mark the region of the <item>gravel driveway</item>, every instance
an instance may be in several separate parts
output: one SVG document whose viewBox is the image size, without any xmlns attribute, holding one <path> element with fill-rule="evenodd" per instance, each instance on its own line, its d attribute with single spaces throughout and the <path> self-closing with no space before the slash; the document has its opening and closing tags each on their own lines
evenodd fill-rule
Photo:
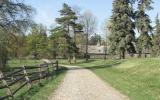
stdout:
<svg viewBox="0 0 160 100">
<path fill-rule="evenodd" d="M 128 97 L 125 96 L 113 88 L 108 84 L 105 83 L 92 72 L 90 70 L 79 68 L 81 67 L 73 66 L 65 66 L 69 68 L 69 69 L 63 81 L 59 87 L 49 98 L 49 100 L 128 100 Z"/>
</svg>

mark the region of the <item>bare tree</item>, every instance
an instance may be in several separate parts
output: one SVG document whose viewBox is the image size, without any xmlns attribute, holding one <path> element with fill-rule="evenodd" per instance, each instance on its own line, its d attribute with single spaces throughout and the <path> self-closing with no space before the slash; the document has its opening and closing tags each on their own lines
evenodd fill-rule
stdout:
<svg viewBox="0 0 160 100">
<path fill-rule="evenodd" d="M 110 20 L 105 19 L 105 20 L 103 24 L 102 29 L 104 34 L 103 35 L 105 43 L 104 44 L 104 50 L 105 51 L 104 54 L 105 52 L 104 56 L 105 61 L 107 58 L 106 58 L 108 50 L 109 43 L 107 42 L 109 42 L 108 37 L 111 32 L 111 24 Z"/>
<path fill-rule="evenodd" d="M 85 51 L 86 63 L 88 60 L 88 49 L 89 39 L 90 35 L 94 33 L 96 29 L 96 18 L 92 13 L 91 11 L 85 11 L 81 17 L 81 24 L 82 24 L 84 28 L 84 32 L 86 36 L 86 51 L 85 49 L 86 53 Z"/>
</svg>

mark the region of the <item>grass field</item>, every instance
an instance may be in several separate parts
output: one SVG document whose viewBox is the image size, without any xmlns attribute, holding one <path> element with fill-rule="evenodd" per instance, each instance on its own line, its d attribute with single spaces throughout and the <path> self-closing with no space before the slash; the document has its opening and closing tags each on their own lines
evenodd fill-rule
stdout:
<svg viewBox="0 0 160 100">
<path fill-rule="evenodd" d="M 155 58 L 139 59 L 133 58 L 135 59 L 121 60 L 105 60 L 107 61 L 101 60 L 91 60 L 87 63 L 84 63 L 84 60 L 78 60 L 76 65 L 78 65 L 86 68 L 93 71 L 96 74 L 102 79 L 114 87 L 121 92 L 126 95 L 132 100 L 160 100 L 160 58 Z M 61 63 L 65 64 L 67 62 L 65 61 L 61 61 Z"/>
<path fill-rule="evenodd" d="M 42 61 L 38 60 L 24 60 L 12 59 L 14 60 L 9 60 L 7 64 L 9 67 L 21 67 L 25 65 L 25 66 L 29 65 L 27 66 L 31 65 L 34 65 L 44 63 Z"/>
<path fill-rule="evenodd" d="M 18 92 L 17 93 L 15 96 L 15 100 L 48 100 L 48 96 L 50 96 L 54 91 L 60 83 L 64 77 L 66 72 L 66 68 L 62 68 L 54 77 L 49 78 L 49 80 L 43 80 L 40 86 L 38 83 L 36 83 L 34 84 L 30 90 L 29 91 L 27 86 L 26 86 Z M 22 60 L 21 62 L 18 60 L 10 60 L 8 63 L 9 68 L 18 67 L 22 67 L 24 65 L 34 65 L 44 63 L 39 60 Z M 2 96 L 6 95 L 6 90 L 1 90 L 0 92 L 0 96 Z M 16 84 L 15 86 L 12 88 L 16 88 Z M 1 85 L 1 81 L 0 83 Z"/>
</svg>

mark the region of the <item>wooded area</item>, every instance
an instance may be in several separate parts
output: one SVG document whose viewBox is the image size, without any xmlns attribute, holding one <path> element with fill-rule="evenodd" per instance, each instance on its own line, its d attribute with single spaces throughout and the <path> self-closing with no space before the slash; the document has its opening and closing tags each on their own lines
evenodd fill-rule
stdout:
<svg viewBox="0 0 160 100">
<path fill-rule="evenodd" d="M 57 25 L 48 30 L 44 25 L 36 23 L 32 21 L 32 17 L 35 11 L 32 7 L 27 5 L 22 2 L 13 0 L 9 1 L 1 1 L 1 12 L 0 33 L 1 37 L 0 44 L 1 48 L 0 49 L 0 63 L 2 69 L 6 64 L 8 59 L 17 58 L 22 58 L 27 57 L 31 59 L 50 58 L 68 58 L 70 64 L 72 58 L 76 64 L 76 57 L 86 58 L 86 62 L 88 59 L 88 45 L 95 45 L 99 42 L 105 46 L 105 51 L 110 55 L 119 55 L 119 57 L 124 59 L 126 54 L 132 56 L 136 53 L 138 53 L 140 58 L 142 54 L 146 54 L 150 53 L 152 57 L 153 56 L 159 56 L 160 49 L 159 40 L 159 36 L 160 24 L 158 14 L 157 14 L 155 22 L 156 26 L 151 26 L 151 22 L 150 17 L 146 12 L 153 9 L 151 5 L 154 2 L 150 0 L 145 1 L 141 0 L 136 1 L 132 0 L 124 0 L 120 1 L 114 0 L 113 3 L 113 13 L 110 20 L 106 23 L 105 28 L 107 32 L 107 37 L 102 38 L 102 37 L 94 33 L 96 28 L 96 18 L 91 12 L 87 11 L 82 14 L 79 10 L 71 7 L 67 4 L 64 3 L 61 10 L 59 11 L 60 17 L 56 19 Z M 140 33 L 140 36 L 136 37 L 135 34 L 135 30 L 138 30 L 138 33 Z M 137 10 L 134 10 L 136 4 L 137 6 L 138 3 Z M 81 45 L 81 48 L 78 46 Z M 83 51 L 83 53 L 79 51 Z M 80 50 L 85 49 L 86 50 Z"/>
<path fill-rule="evenodd" d="M 158 13 L 155 20 L 155 26 L 151 25 L 152 21 L 150 20 L 150 16 L 145 12 L 153 10 L 152 6 L 153 0 L 147 0 L 146 1 L 140 0 L 124 0 L 120 1 L 116 0 L 113 1 L 113 6 L 112 15 L 109 21 L 106 21 L 104 29 L 106 33 L 106 37 L 102 37 L 95 33 L 97 20 L 95 16 L 90 11 L 86 11 L 82 13 L 79 9 L 72 7 L 65 3 L 62 5 L 62 9 L 59 12 L 59 17 L 55 19 L 57 25 L 53 25 L 49 30 L 45 25 L 35 23 L 32 19 L 32 17 L 36 12 L 31 6 L 27 5 L 22 1 L 14 0 L 9 1 L 7 0 L 3 0 L 0 5 L 1 10 L 0 32 L 1 37 L 0 40 L 0 68 L 3 69 L 6 65 L 8 60 L 14 58 L 24 58 L 35 59 L 48 58 L 52 59 L 61 58 L 67 58 L 69 63 L 71 63 L 71 58 L 75 64 L 76 62 L 76 58 L 86 58 L 86 62 L 90 56 L 88 52 L 89 45 L 97 45 L 98 43 L 104 47 L 104 55 L 116 55 L 124 59 L 126 54 L 130 55 L 132 57 L 138 53 L 138 57 L 141 57 L 143 53 L 145 58 L 149 54 L 154 57 L 159 56 L 160 48 L 160 34 L 160 23 Z M 137 38 L 136 34 L 137 34 L 136 29 L 140 35 Z"/>
</svg>

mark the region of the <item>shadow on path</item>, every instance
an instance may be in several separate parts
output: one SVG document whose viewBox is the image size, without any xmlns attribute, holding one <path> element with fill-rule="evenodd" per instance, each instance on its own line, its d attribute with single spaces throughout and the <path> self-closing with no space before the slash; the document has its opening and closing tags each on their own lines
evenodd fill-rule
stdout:
<svg viewBox="0 0 160 100">
<path fill-rule="evenodd" d="M 105 64 L 101 65 L 97 65 L 88 67 L 72 67 L 66 69 L 68 70 L 79 70 L 83 69 L 81 70 L 86 69 L 92 70 L 101 69 L 113 67 L 122 63 L 123 62 L 114 62 L 116 63 L 105 65 L 107 64 L 103 65 Z M 75 65 L 78 66 L 80 65 Z M 82 62 L 81 61 L 81 63 L 82 63 Z M 88 63 L 88 62 L 87 61 L 87 63 Z M 72 65 L 71 64 L 71 66 L 72 66 Z M 73 66 L 74 66 L 74 65 L 73 64 Z"/>
</svg>

